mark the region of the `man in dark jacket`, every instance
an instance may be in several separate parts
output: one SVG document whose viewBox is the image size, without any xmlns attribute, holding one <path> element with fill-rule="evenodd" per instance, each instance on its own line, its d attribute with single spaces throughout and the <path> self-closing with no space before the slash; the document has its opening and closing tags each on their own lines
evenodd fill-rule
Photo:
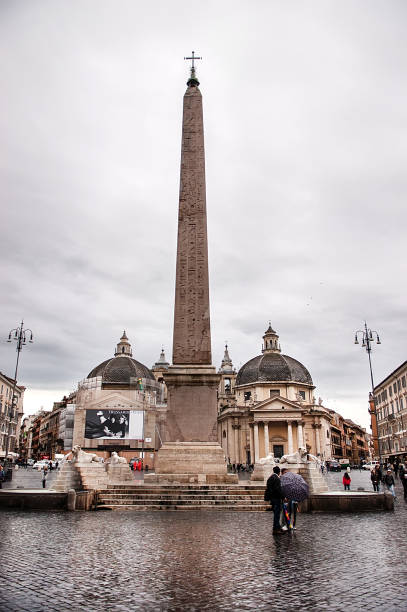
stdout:
<svg viewBox="0 0 407 612">
<path fill-rule="evenodd" d="M 287 533 L 281 529 L 280 520 L 283 494 L 282 494 L 280 476 L 280 468 L 276 465 L 273 469 L 273 474 L 268 478 L 266 486 L 265 496 L 265 500 L 270 502 L 274 514 L 273 527 L 273 533 L 278 534 Z"/>
</svg>

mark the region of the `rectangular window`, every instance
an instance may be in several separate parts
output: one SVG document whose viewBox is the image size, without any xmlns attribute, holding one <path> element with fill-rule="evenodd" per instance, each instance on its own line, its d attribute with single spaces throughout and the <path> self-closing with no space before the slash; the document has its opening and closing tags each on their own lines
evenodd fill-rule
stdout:
<svg viewBox="0 0 407 612">
<path fill-rule="evenodd" d="M 391 386 L 389 388 L 389 396 L 392 397 L 392 393 L 393 394 Z"/>
<path fill-rule="evenodd" d="M 393 389 L 394 393 L 397 393 L 397 385 L 395 381 L 393 384 Z"/>
<path fill-rule="evenodd" d="M 402 386 L 404 389 L 406 386 L 406 378 L 404 375 L 401 380 Z"/>
<path fill-rule="evenodd" d="M 251 397 L 251 391 L 248 391 L 244 392 L 244 401 L 249 401 Z"/>
<path fill-rule="evenodd" d="M 299 391 L 299 395 L 301 399 L 305 400 L 305 391 Z"/>
<path fill-rule="evenodd" d="M 278 389 L 271 389 L 270 392 L 270 397 L 275 396 L 279 396 L 280 394 L 280 390 Z"/>
</svg>

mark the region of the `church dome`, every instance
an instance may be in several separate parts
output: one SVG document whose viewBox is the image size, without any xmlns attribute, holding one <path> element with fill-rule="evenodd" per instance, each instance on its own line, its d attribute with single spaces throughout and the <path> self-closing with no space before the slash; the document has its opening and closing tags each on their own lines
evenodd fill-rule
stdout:
<svg viewBox="0 0 407 612">
<path fill-rule="evenodd" d="M 240 368 L 236 381 L 236 386 L 240 385 L 251 384 L 258 382 L 292 382 L 309 385 L 313 386 L 313 382 L 310 374 L 303 364 L 291 357 L 281 354 L 281 350 L 277 334 L 270 326 L 263 337 L 264 341 L 263 348 L 263 354 L 256 357 L 250 360 Z"/>
<path fill-rule="evenodd" d="M 129 385 L 132 383 L 136 383 L 138 378 L 143 378 L 155 380 L 151 371 L 143 364 L 132 358 L 131 346 L 124 331 L 123 334 L 117 346 L 115 353 L 115 357 L 108 359 L 97 366 L 88 374 L 87 378 L 102 377 L 102 384 L 120 384 Z"/>
</svg>

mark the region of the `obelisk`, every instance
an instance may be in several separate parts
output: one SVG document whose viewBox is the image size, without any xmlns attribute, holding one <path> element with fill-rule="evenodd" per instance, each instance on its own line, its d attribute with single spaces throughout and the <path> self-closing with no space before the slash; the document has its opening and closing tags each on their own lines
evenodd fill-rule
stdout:
<svg viewBox="0 0 407 612">
<path fill-rule="evenodd" d="M 173 363 L 164 376 L 168 391 L 168 405 L 164 443 L 158 453 L 155 468 L 157 482 L 234 482 L 232 475 L 228 475 L 224 452 L 217 440 L 217 391 L 220 377 L 211 363 L 211 345 L 206 202 L 205 164 L 202 98 L 195 70 L 193 54 L 191 72 L 183 102 L 182 142 L 178 226 L 173 344 Z"/>
</svg>

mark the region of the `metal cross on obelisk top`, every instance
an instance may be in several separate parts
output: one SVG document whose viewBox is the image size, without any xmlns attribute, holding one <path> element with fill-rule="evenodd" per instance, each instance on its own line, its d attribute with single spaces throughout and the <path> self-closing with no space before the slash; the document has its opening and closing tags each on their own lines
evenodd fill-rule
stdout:
<svg viewBox="0 0 407 612">
<path fill-rule="evenodd" d="M 195 70 L 195 66 L 194 61 L 197 60 L 202 60 L 202 57 L 196 57 L 194 51 L 192 51 L 192 55 L 189 57 L 184 57 L 184 60 L 192 60 L 192 63 L 190 68 L 191 72 L 190 82 L 189 80 L 188 83 L 189 85 L 191 81 L 195 81 L 199 86 L 199 82 L 197 80 Z"/>
<path fill-rule="evenodd" d="M 190 57 L 184 57 L 184 60 L 192 60 L 191 70 L 194 70 L 195 68 L 194 64 L 194 60 L 200 60 L 203 58 L 201 57 L 195 57 L 195 53 L 196 52 L 192 51 L 192 56 Z"/>
</svg>

